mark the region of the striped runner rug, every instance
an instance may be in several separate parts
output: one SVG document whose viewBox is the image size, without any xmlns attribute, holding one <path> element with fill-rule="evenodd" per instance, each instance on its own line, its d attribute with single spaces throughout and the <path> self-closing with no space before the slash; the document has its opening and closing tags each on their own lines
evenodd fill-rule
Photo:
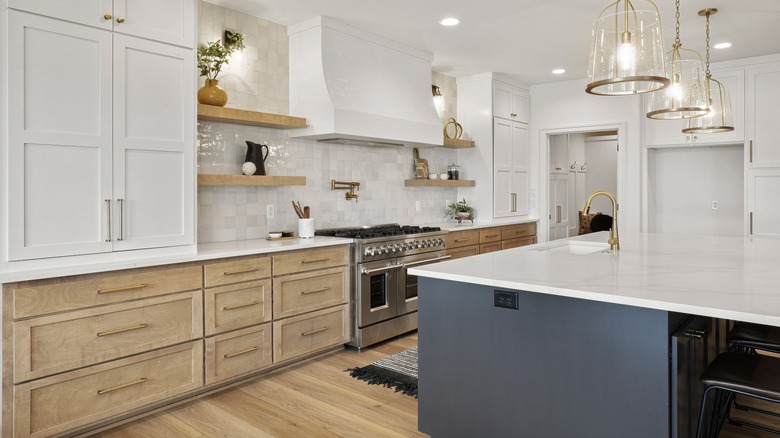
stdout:
<svg viewBox="0 0 780 438">
<path fill-rule="evenodd" d="M 418 385 L 418 346 L 416 346 L 392 355 L 364 367 L 347 369 L 351 376 L 364 381 L 372 385 L 381 385 L 390 388 L 394 388 L 396 392 L 401 392 L 410 396 L 417 397 Z"/>
</svg>

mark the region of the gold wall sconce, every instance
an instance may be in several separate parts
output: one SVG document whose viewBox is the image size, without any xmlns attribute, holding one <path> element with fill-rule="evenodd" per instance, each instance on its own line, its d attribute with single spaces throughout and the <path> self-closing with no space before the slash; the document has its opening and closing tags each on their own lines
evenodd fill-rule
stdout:
<svg viewBox="0 0 780 438">
<path fill-rule="evenodd" d="M 360 184 L 359 182 L 345 182 L 333 180 L 331 182 L 331 189 L 334 190 L 341 189 L 345 189 L 349 191 L 345 195 L 345 199 L 348 200 L 355 199 L 357 204 L 358 196 L 354 191 L 359 190 Z"/>
</svg>

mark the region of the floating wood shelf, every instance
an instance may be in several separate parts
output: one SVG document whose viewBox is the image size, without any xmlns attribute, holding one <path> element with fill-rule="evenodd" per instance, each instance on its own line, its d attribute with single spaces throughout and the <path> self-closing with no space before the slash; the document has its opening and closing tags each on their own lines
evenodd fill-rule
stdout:
<svg viewBox="0 0 780 438">
<path fill-rule="evenodd" d="M 282 129 L 301 128 L 306 127 L 306 119 L 304 118 L 268 113 L 232 108 L 219 107 L 215 106 L 198 104 L 198 119 L 200 120 L 236 124 Z"/>
<path fill-rule="evenodd" d="M 405 186 L 408 187 L 471 187 L 475 186 L 475 180 L 443 180 L 437 179 L 433 180 L 425 179 L 410 179 L 405 181 Z"/>
<path fill-rule="evenodd" d="M 198 174 L 198 185 L 201 186 L 306 186 L 306 176 L 267 176 L 215 174 Z"/>
<path fill-rule="evenodd" d="M 443 147 L 456 148 L 471 148 L 475 147 L 475 142 L 471 140 L 456 139 L 444 137 L 443 142 Z"/>
</svg>

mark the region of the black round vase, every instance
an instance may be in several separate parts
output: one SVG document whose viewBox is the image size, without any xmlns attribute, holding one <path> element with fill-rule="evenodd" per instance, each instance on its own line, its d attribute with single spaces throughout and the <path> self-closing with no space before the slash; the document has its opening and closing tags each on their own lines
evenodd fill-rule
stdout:
<svg viewBox="0 0 780 438">
<path fill-rule="evenodd" d="M 246 141 L 247 147 L 247 151 L 245 159 L 245 162 L 252 162 L 256 167 L 256 172 L 252 175 L 266 175 L 264 163 L 268 155 L 268 148 L 266 144 L 257 144 L 248 140 Z"/>
</svg>

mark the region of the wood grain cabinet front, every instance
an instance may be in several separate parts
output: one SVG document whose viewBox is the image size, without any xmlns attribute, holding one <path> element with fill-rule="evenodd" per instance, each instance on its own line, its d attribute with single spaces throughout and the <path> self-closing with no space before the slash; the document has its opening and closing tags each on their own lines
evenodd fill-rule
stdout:
<svg viewBox="0 0 780 438">
<path fill-rule="evenodd" d="M 149 350 L 195 339 L 203 336 L 202 304 L 201 293 L 197 291 L 159 297 L 14 322 L 14 382 L 20 382 Z"/>
<path fill-rule="evenodd" d="M 3 286 L 14 295 L 14 318 L 18 319 L 58 312 L 85 308 L 183 291 L 196 290 L 202 288 L 202 273 L 200 265 L 168 268 L 147 268 L 124 271 L 120 273 L 115 272 L 67 277 L 50 280 L 38 280 Z"/>
<path fill-rule="evenodd" d="M 279 277 L 274 277 L 274 318 L 277 319 L 291 316 L 310 311 L 317 310 L 336 305 L 348 303 L 349 297 L 349 286 L 348 269 L 344 267 L 335 268 Z"/>
<path fill-rule="evenodd" d="M 503 241 L 501 242 L 502 250 L 514 248 L 522 246 L 530 245 L 536 243 L 536 236 L 531 236 L 529 237 L 525 237 Z"/>
<path fill-rule="evenodd" d="M 346 342 L 349 338 L 349 309 L 348 304 L 273 322 L 274 350 L 274 363 L 282 362 Z"/>
<path fill-rule="evenodd" d="M 242 283 L 214 288 L 205 289 L 204 294 L 205 306 L 205 332 L 207 336 L 260 323 L 270 321 L 272 316 L 272 306 L 271 279 Z"/>
<path fill-rule="evenodd" d="M 121 415 L 146 405 L 197 389 L 203 385 L 203 342 L 197 341 L 37 380 L 19 385 L 14 388 L 14 437 L 48 437 L 114 416 Z"/>
<path fill-rule="evenodd" d="M 271 277 L 271 257 L 263 256 L 265 257 L 252 257 L 231 259 L 227 261 L 206 264 L 204 267 L 204 285 L 206 288 L 266 278 Z"/>
<path fill-rule="evenodd" d="M 479 245 L 472 245 L 472 246 L 456 248 L 454 249 L 447 248 L 446 255 L 450 255 L 450 260 L 452 260 L 460 258 L 473 256 L 479 254 L 480 250 Z"/>
<path fill-rule="evenodd" d="M 501 240 L 507 240 L 514 239 L 522 237 L 536 236 L 536 223 L 526 223 L 524 224 L 510 225 L 501 227 Z"/>
<path fill-rule="evenodd" d="M 475 245 L 479 244 L 479 230 L 465 230 L 463 231 L 452 231 L 447 234 L 446 241 L 446 248 L 452 248 L 452 249 L 466 246 Z"/>
<path fill-rule="evenodd" d="M 482 244 L 500 242 L 502 238 L 502 233 L 500 228 L 496 227 L 479 230 L 479 243 Z"/>
<path fill-rule="evenodd" d="M 349 265 L 349 255 L 347 246 L 337 246 L 305 251 L 298 251 L 286 253 L 282 253 L 273 256 L 273 276 L 290 274 L 340 266 Z"/>
<path fill-rule="evenodd" d="M 272 364 L 272 348 L 271 323 L 261 325 L 207 338 L 205 342 L 205 381 L 207 385 L 266 368 Z"/>
</svg>

